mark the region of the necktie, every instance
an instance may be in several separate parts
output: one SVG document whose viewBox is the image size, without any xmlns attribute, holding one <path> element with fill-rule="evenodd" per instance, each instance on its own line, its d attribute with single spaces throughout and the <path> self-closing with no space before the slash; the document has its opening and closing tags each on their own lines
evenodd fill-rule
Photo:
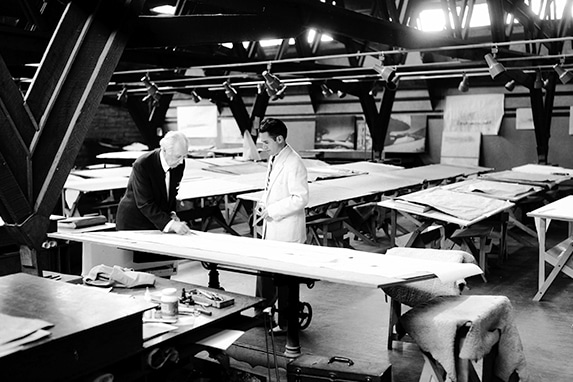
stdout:
<svg viewBox="0 0 573 382">
<path fill-rule="evenodd" d="M 170 176 L 170 169 L 168 169 L 165 173 L 165 179 L 166 191 L 167 199 L 169 199 L 169 194 Z"/>
<path fill-rule="evenodd" d="M 270 178 L 274 162 L 275 158 L 275 156 L 271 156 L 270 158 L 269 167 L 267 175 L 266 184 L 265 189 L 268 190 L 270 183 Z"/>
</svg>

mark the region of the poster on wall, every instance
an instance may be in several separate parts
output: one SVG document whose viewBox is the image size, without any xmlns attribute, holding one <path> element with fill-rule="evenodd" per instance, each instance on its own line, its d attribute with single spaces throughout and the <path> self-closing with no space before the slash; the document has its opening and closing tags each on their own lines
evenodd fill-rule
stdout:
<svg viewBox="0 0 573 382">
<path fill-rule="evenodd" d="M 444 131 L 455 132 L 477 132 L 486 135 L 498 135 L 504 112 L 504 94 L 484 94 L 480 95 L 446 96 L 444 115 Z"/>
<path fill-rule="evenodd" d="M 337 149 L 354 150 L 356 146 L 355 137 L 355 116 L 317 116 L 316 120 L 315 141 L 315 149 Z"/>
<path fill-rule="evenodd" d="M 479 166 L 479 160 L 481 140 L 481 133 L 477 132 L 444 132 L 442 136 L 441 158 L 440 163 L 445 164 Z"/>
<path fill-rule="evenodd" d="M 532 112 L 532 108 L 516 108 L 516 130 L 534 130 L 534 126 Z"/>
<path fill-rule="evenodd" d="M 216 105 L 206 105 L 204 106 L 183 106 L 177 108 L 177 122 L 178 130 L 183 132 L 189 138 L 217 138 L 217 113 L 218 113 Z"/>
<path fill-rule="evenodd" d="M 421 153 L 425 151 L 426 133 L 426 116 L 421 116 L 401 115 L 392 115 L 389 122 L 388 129 L 384 145 L 384 151 L 391 153 Z"/>
<path fill-rule="evenodd" d="M 239 126 L 234 118 L 220 118 L 221 134 L 221 143 L 226 144 L 243 144 L 243 138 Z"/>
<path fill-rule="evenodd" d="M 384 145 L 384 152 L 401 153 L 418 153 L 425 152 L 426 134 L 427 127 L 426 120 L 426 116 L 393 115 L 389 122 L 388 130 Z M 357 121 L 357 150 L 372 151 L 372 141 L 369 129 L 363 118 Z"/>
</svg>

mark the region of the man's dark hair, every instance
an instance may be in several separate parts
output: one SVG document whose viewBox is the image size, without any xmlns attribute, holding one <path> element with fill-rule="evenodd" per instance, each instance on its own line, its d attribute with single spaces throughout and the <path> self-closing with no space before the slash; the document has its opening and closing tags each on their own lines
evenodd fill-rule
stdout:
<svg viewBox="0 0 573 382">
<path fill-rule="evenodd" d="M 259 132 L 260 133 L 264 132 L 268 133 L 270 137 L 274 139 L 278 136 L 282 136 L 286 141 L 287 135 L 287 128 L 285 124 L 281 120 L 272 118 L 268 118 L 263 120 L 260 127 Z"/>
</svg>

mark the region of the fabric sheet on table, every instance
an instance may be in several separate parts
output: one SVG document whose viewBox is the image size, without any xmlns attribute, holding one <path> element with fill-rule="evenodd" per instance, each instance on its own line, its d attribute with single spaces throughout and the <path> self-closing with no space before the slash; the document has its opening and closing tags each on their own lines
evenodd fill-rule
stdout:
<svg viewBox="0 0 573 382">
<path fill-rule="evenodd" d="M 154 285 L 155 281 L 155 276 L 149 273 L 137 271 L 115 265 L 113 267 L 101 264 L 100 265 L 94 266 L 84 278 L 84 282 L 89 285 L 103 287 L 116 287 L 131 288 L 139 286 Z"/>
<path fill-rule="evenodd" d="M 384 292 L 393 299 L 405 305 L 412 307 L 438 296 L 455 296 L 460 295 L 466 284 L 465 279 L 456 280 L 455 282 L 445 283 L 436 278 L 432 279 L 414 282 L 401 285 L 392 286 L 383 288 Z M 464 251 L 456 250 L 449 250 L 418 248 L 395 247 L 388 250 L 386 254 L 424 260 L 446 261 L 448 262 L 477 264 L 475 258 L 470 254 Z"/>
<path fill-rule="evenodd" d="M 457 381 L 455 366 L 455 354 L 454 350 L 458 329 L 468 324 L 469 329 L 462 347 L 459 351 L 459 357 L 463 359 L 479 360 L 489 353 L 499 338 L 498 353 L 495 361 L 494 374 L 504 381 L 508 381 L 513 372 L 517 371 L 521 382 L 530 381 L 520 336 L 514 321 L 513 308 L 509 299 L 504 296 L 441 296 L 419 305 L 402 316 L 400 320 L 405 329 L 423 351 L 430 353 L 443 367 L 451 381 Z"/>
</svg>

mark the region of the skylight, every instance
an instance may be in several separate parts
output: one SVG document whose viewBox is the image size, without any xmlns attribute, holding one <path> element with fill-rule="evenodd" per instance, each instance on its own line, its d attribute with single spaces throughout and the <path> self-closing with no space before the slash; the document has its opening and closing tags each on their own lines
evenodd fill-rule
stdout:
<svg viewBox="0 0 573 382">
<path fill-rule="evenodd" d="M 442 8 L 434 8 L 421 11 L 419 15 L 418 26 L 419 29 L 426 32 L 435 32 L 445 30 L 446 28 L 445 16 Z M 491 25 L 487 3 L 474 4 L 472 17 L 469 24 L 470 28 L 477 27 L 483 27 Z M 552 19 L 558 19 L 562 17 L 565 5 L 567 0 L 555 0 L 550 8 Z M 533 12 L 538 15 L 542 13 L 547 1 L 545 0 L 526 0 L 525 3 L 530 5 Z M 460 7 L 456 10 L 460 13 Z M 452 20 L 449 21 L 454 25 Z M 461 24 L 465 23 L 464 19 Z M 513 22 L 519 22 L 517 20 Z"/>
</svg>

